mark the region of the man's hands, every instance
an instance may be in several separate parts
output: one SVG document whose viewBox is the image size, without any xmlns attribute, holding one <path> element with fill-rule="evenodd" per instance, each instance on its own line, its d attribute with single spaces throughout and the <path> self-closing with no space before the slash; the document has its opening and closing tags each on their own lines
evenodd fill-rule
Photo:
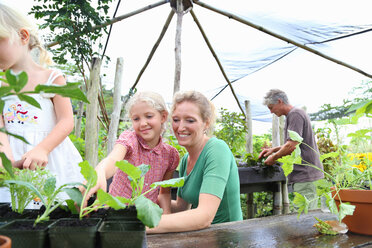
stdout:
<svg viewBox="0 0 372 248">
<path fill-rule="evenodd" d="M 264 162 L 265 165 L 271 165 L 275 164 L 276 161 L 274 157 L 274 152 L 278 149 L 274 148 L 265 148 L 267 149 L 263 149 L 261 153 L 260 153 L 258 158 L 261 159 L 259 158 L 267 157 Z"/>
</svg>

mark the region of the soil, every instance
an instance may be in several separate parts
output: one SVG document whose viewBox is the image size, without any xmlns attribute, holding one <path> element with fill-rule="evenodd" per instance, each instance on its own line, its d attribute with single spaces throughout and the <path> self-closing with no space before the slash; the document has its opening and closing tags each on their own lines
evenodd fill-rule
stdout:
<svg viewBox="0 0 372 248">
<path fill-rule="evenodd" d="M 40 223 L 35 226 L 33 221 L 23 221 L 19 220 L 21 221 L 16 221 L 12 223 L 12 224 L 7 227 L 8 230 L 40 230 L 45 229 L 49 224 L 50 226 L 51 222 L 46 222 Z"/>
<path fill-rule="evenodd" d="M 67 227 L 86 227 L 95 226 L 97 223 L 97 219 L 85 218 L 87 219 L 81 219 L 83 220 L 77 219 L 61 220 L 56 223 L 55 226 L 62 227 L 60 226 Z"/>
</svg>

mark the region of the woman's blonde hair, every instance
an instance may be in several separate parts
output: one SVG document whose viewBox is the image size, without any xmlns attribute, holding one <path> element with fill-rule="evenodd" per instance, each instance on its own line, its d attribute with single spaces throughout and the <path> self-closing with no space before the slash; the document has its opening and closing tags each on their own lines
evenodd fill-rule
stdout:
<svg viewBox="0 0 372 248">
<path fill-rule="evenodd" d="M 168 115 L 168 111 L 164 100 L 163 97 L 159 94 L 155 92 L 149 91 L 144 91 L 142 92 L 138 92 L 132 96 L 126 105 L 126 111 L 130 117 L 131 113 L 131 110 L 134 105 L 140 102 L 143 102 L 147 104 L 151 107 L 158 111 L 160 113 L 166 112 Z M 166 127 L 166 123 L 163 123 L 162 127 L 162 131 L 165 131 Z"/>
<path fill-rule="evenodd" d="M 189 102 L 193 103 L 198 107 L 202 120 L 209 125 L 207 130 L 205 130 L 207 135 L 210 136 L 212 135 L 214 129 L 214 125 L 216 120 L 216 116 L 214 104 L 210 101 L 202 93 L 195 91 L 187 91 L 183 92 L 177 92 L 174 96 L 171 111 L 172 114 L 176 109 L 177 105 L 183 102 Z"/>
<path fill-rule="evenodd" d="M 27 17 L 6 5 L 0 3 L 0 38 L 9 38 L 9 42 L 14 42 L 19 36 L 20 38 L 20 33 L 19 33 L 22 28 L 26 29 L 30 33 L 29 49 L 30 51 L 35 48 L 38 48 L 40 51 L 40 59 L 39 63 L 42 65 L 48 65 L 52 64 L 52 61 L 46 50 L 43 48 L 38 37 L 37 28 L 29 21 Z"/>
</svg>

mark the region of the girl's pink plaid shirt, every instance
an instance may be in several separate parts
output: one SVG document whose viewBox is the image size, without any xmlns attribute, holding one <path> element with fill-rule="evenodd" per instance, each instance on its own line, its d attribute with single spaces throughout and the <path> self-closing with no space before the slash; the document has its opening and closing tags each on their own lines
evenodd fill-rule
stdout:
<svg viewBox="0 0 372 248">
<path fill-rule="evenodd" d="M 145 182 L 143 192 L 147 191 L 152 183 L 162 181 L 165 173 L 169 171 L 173 171 L 177 168 L 180 159 L 178 151 L 173 147 L 168 144 L 162 142 L 162 138 L 157 146 L 153 148 L 149 148 L 145 141 L 133 131 L 124 131 L 119 137 L 115 144 L 121 144 L 127 148 L 127 152 L 124 159 L 136 166 L 143 164 L 146 164 L 152 166 L 145 176 Z M 119 170 L 116 171 L 108 192 L 114 196 L 121 196 L 127 198 L 131 198 L 132 190 L 130 186 L 130 182 L 126 174 Z M 159 192 L 159 188 L 158 188 L 145 195 L 145 196 L 155 203 L 159 203 L 157 199 Z"/>
</svg>

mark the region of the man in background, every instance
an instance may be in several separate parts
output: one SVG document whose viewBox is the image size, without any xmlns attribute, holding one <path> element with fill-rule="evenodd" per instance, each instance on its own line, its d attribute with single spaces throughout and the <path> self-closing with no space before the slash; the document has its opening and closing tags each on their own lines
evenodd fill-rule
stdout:
<svg viewBox="0 0 372 248">
<path fill-rule="evenodd" d="M 288 129 L 297 132 L 303 139 L 303 143 L 305 143 L 309 146 L 302 144 L 300 146 L 302 160 L 301 164 L 294 164 L 292 173 L 288 174 L 288 184 L 293 186 L 293 192 L 297 192 L 306 197 L 310 202 L 309 209 L 313 209 L 317 208 L 317 200 L 316 187 L 313 182 L 324 177 L 323 171 L 321 171 L 306 165 L 307 164 L 312 164 L 323 170 L 323 167 L 319 158 L 319 152 L 309 117 L 304 110 L 292 106 L 289 102 L 286 93 L 278 89 L 271 89 L 264 98 L 263 104 L 267 106 L 271 112 L 279 117 L 283 115 L 286 115 L 286 120 L 284 132 L 285 144 L 277 147 L 263 149 L 258 158 L 266 157 L 265 164 L 268 165 L 273 165 L 277 159 L 291 154 L 295 149 L 298 142 L 290 139 Z"/>
</svg>

